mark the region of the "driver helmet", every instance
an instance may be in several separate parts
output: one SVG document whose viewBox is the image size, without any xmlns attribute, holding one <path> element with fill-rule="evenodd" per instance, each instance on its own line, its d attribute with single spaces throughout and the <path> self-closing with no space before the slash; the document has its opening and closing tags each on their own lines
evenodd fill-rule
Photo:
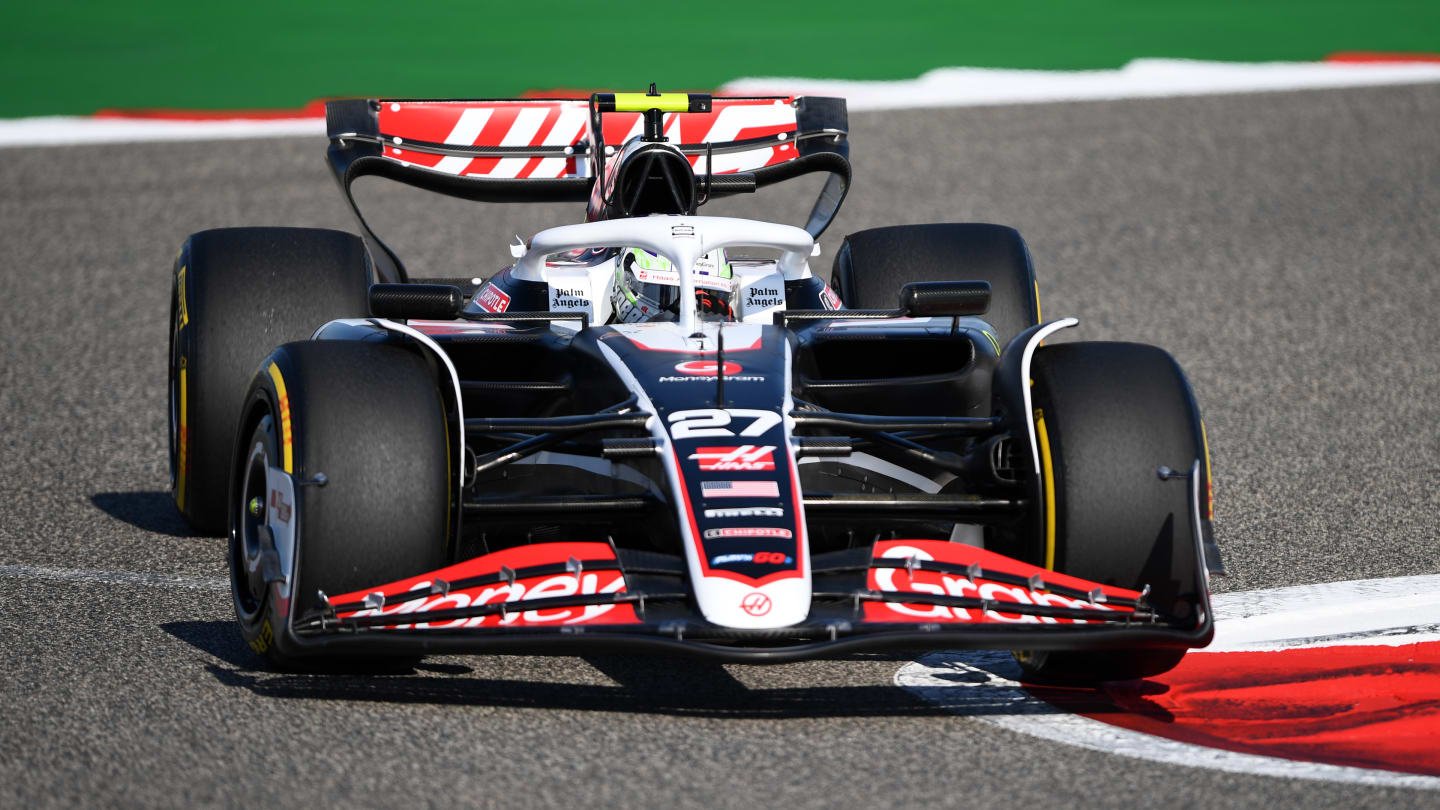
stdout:
<svg viewBox="0 0 1440 810">
<path fill-rule="evenodd" d="M 631 248 L 622 251 L 611 292 L 615 322 L 630 323 L 677 320 L 679 308 L 679 276 L 669 259 L 642 249 Z M 702 256 L 696 263 L 692 276 L 697 302 L 697 314 L 701 320 L 728 321 L 735 319 L 731 302 L 734 288 L 731 266 L 725 261 L 722 249 Z"/>
</svg>

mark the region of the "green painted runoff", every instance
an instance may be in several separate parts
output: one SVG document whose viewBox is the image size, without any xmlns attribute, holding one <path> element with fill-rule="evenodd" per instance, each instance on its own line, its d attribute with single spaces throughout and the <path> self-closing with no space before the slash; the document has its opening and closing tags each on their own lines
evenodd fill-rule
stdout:
<svg viewBox="0 0 1440 810">
<path fill-rule="evenodd" d="M 1234 61 L 1315 60 L 1337 51 L 1440 52 L 1440 3 L 1433 0 L 1216 0 L 1180 2 L 1145 0 L 1014 0 L 1010 2 L 882 2 L 851 0 L 811 3 L 754 2 L 606 4 L 568 0 L 499 3 L 383 2 L 364 0 L 327 4 L 274 0 L 234 3 L 59 0 L 10 6 L 0 31 L 0 117 L 88 113 L 100 108 L 287 109 L 321 97 L 356 95 L 456 97 L 512 96 L 534 88 L 641 89 L 654 80 L 665 90 L 711 89 L 730 79 L 747 76 L 882 79 L 912 78 L 934 67 L 967 66 L 1056 69 L 1114 68 L 1136 57 L 1175 57 Z"/>
</svg>

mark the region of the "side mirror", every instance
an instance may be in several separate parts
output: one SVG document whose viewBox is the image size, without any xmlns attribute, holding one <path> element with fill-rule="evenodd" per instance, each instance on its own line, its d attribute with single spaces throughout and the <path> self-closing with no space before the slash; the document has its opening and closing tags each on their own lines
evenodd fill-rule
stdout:
<svg viewBox="0 0 1440 810">
<path fill-rule="evenodd" d="M 908 317 L 934 317 L 975 316 L 983 314 L 988 310 L 991 294 L 991 285 L 984 281 L 941 281 L 937 282 L 915 282 L 907 284 L 901 290 L 899 300 L 901 313 Z"/>
<path fill-rule="evenodd" d="M 395 319 L 453 320 L 459 316 L 464 302 L 463 295 L 458 287 L 438 284 L 392 283 L 372 284 L 369 289 L 369 309 L 373 317 Z"/>
</svg>

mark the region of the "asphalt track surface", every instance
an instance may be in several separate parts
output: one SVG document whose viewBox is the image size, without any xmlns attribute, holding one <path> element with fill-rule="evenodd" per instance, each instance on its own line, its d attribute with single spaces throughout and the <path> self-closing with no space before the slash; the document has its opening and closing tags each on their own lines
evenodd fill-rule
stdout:
<svg viewBox="0 0 1440 810">
<path fill-rule="evenodd" d="M 1435 802 L 1434 794 L 1228 774 L 1142 762 L 1036 740 L 943 711 L 891 684 L 907 657 L 862 656 L 775 667 L 722 666 L 658 658 L 441 657 L 388 677 L 286 676 L 261 670 L 233 628 L 220 539 L 190 537 L 166 497 L 164 357 L 170 261 L 186 233 L 209 227 L 256 223 L 351 227 L 315 140 L 23 148 L 0 151 L 0 442 L 0 805 L 554 806 L 797 807 L 873 806 L 1410 806 Z M 1216 584 L 1227 590 L 1440 572 L 1440 362 L 1436 352 L 1440 243 L 1440 85 L 1278 94 L 901 112 L 853 116 L 856 188 L 825 244 L 827 267 L 840 233 L 896 222 L 984 220 L 1019 226 L 1035 253 L 1046 317 L 1080 316 L 1068 339 L 1135 339 L 1168 347 L 1190 374 L 1208 423 L 1215 466 L 1218 534 L 1233 576 Z M 504 262 L 507 236 L 578 217 L 567 208 L 504 210 L 372 190 L 399 210 L 379 222 L 418 274 L 488 274 Z M 727 211 L 783 217 L 776 199 L 755 199 Z"/>
</svg>

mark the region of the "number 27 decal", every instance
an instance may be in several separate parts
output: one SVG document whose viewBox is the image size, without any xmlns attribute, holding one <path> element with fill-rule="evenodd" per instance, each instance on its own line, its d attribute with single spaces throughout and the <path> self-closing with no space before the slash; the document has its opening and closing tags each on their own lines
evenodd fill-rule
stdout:
<svg viewBox="0 0 1440 810">
<path fill-rule="evenodd" d="M 672 412 L 668 417 L 673 438 L 677 440 L 695 438 L 740 436 L 745 437 L 759 437 L 781 422 L 781 415 L 772 411 L 748 409 L 696 409 Z M 738 432 L 731 429 L 732 419 L 752 420 L 748 426 Z"/>
</svg>

